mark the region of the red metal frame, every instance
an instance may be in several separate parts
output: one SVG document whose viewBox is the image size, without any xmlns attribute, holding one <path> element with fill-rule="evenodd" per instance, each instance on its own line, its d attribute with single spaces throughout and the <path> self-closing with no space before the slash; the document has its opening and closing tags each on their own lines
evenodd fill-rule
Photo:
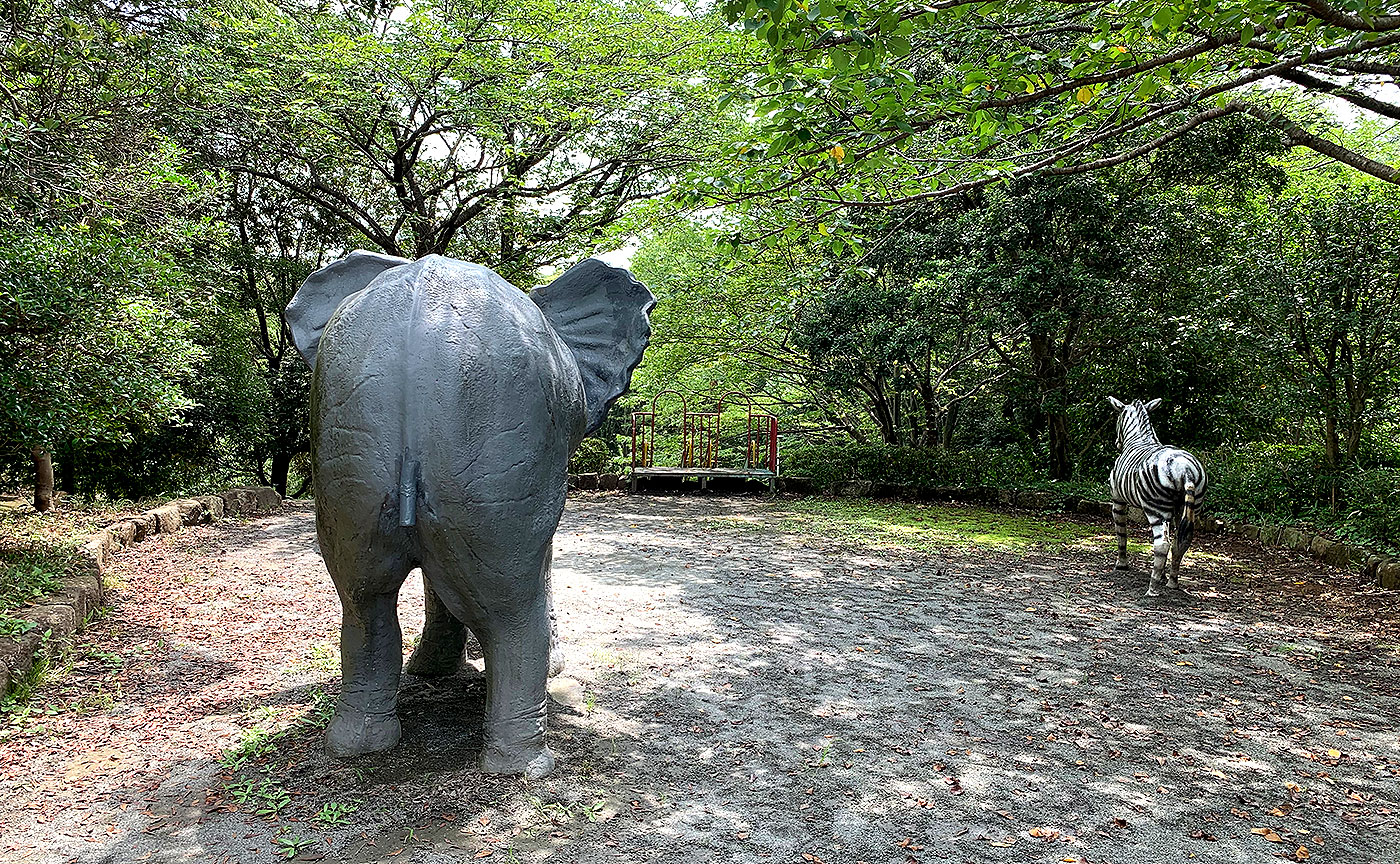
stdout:
<svg viewBox="0 0 1400 864">
<path fill-rule="evenodd" d="M 725 401 L 743 400 L 746 413 L 746 469 L 755 471 L 763 469 L 778 474 L 778 430 L 776 416 L 755 408 L 752 397 L 739 391 L 729 391 L 720 398 L 714 411 L 704 412 L 691 412 L 684 394 L 677 390 L 669 389 L 660 392 L 652 399 L 651 410 L 633 412 L 631 432 L 632 444 L 631 462 L 633 469 L 654 467 L 657 407 L 662 396 L 672 394 L 681 399 L 682 415 L 680 427 L 682 437 L 678 468 L 717 469 Z"/>
</svg>

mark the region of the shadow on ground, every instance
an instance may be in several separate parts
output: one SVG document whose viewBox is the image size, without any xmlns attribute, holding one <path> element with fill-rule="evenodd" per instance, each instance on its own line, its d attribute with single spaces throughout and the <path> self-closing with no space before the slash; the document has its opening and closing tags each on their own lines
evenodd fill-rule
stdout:
<svg viewBox="0 0 1400 864">
<path fill-rule="evenodd" d="M 385 755 L 339 764 L 321 754 L 319 720 L 334 691 L 336 601 L 315 551 L 310 509 L 175 537 L 123 564 L 116 613 L 88 636 L 82 665 L 40 697 L 58 713 L 28 718 L 0 747 L 0 857 L 38 861 L 308 860 L 381 861 L 807 861 L 812 862 L 1273 860 L 1395 862 L 1400 758 L 1397 598 L 1308 561 L 1213 538 L 1189 559 L 1182 582 L 1194 595 L 1144 602 L 1145 575 L 1115 576 L 1106 526 L 1050 516 L 1039 522 L 1055 544 L 959 542 L 953 527 L 996 518 L 934 507 L 902 514 L 897 533 L 872 531 L 868 511 L 817 513 L 805 502 L 600 495 L 573 500 L 557 539 L 555 587 L 568 669 L 554 684 L 549 733 L 561 770 L 543 781 L 483 777 L 476 769 L 485 685 L 469 672 L 440 683 L 404 678 L 401 745 Z M 421 595 L 411 579 L 400 604 L 407 634 L 421 626 Z"/>
</svg>

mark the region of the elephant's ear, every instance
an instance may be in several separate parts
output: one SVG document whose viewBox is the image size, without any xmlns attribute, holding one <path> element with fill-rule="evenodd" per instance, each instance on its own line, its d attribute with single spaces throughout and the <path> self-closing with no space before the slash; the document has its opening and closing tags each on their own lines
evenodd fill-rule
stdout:
<svg viewBox="0 0 1400 864">
<path fill-rule="evenodd" d="M 323 330 L 342 301 L 349 296 L 365 288 L 381 273 L 388 269 L 410 262 L 406 259 L 365 251 L 355 251 L 345 258 L 319 269 L 307 277 L 286 308 L 285 317 L 298 352 L 308 365 L 314 368 L 318 344 Z"/>
<path fill-rule="evenodd" d="M 596 259 L 588 259 L 572 267 L 552 282 L 535 290 L 531 296 L 553 328 L 573 352 L 583 380 L 587 414 L 587 433 L 601 425 L 611 404 L 627 390 L 633 371 L 640 362 L 651 332 L 648 314 L 655 304 L 655 297 L 625 269 L 612 267 Z"/>
</svg>

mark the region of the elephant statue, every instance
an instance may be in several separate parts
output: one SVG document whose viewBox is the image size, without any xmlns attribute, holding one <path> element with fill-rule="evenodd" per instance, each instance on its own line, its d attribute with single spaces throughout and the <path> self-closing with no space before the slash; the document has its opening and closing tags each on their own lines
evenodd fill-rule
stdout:
<svg viewBox="0 0 1400 864">
<path fill-rule="evenodd" d="M 413 260 L 358 251 L 309 275 L 287 308 L 286 319 L 298 352 L 314 370 L 311 397 L 313 487 L 319 545 L 343 607 L 341 638 L 342 689 L 325 740 L 331 756 L 348 757 L 390 749 L 402 734 L 396 710 L 403 646 L 396 606 L 400 586 L 413 567 L 421 568 L 427 594 L 427 622 L 410 671 L 449 675 L 460 664 L 468 628 L 480 641 L 486 665 L 487 700 L 481 768 L 487 772 L 543 777 L 555 764 L 544 735 L 552 637 L 549 575 L 553 537 L 565 503 L 568 461 L 581 439 L 601 424 L 610 405 L 624 392 L 650 338 L 649 313 L 656 299 L 628 272 L 589 258 L 528 295 L 486 267 L 435 255 Z"/>
</svg>

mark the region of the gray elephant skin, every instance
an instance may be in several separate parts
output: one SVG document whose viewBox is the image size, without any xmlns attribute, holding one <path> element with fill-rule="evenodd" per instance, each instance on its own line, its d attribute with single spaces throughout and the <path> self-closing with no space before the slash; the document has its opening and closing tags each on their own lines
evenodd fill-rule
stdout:
<svg viewBox="0 0 1400 864">
<path fill-rule="evenodd" d="M 395 706 L 402 665 L 402 638 L 396 611 L 399 588 L 412 568 L 421 567 L 428 598 L 425 630 L 408 670 L 421 674 L 450 674 L 460 664 L 468 628 L 479 639 L 486 661 L 487 701 L 481 767 L 488 772 L 543 776 L 555 765 L 544 738 L 552 637 L 549 579 L 552 542 L 566 497 L 568 460 L 581 439 L 602 422 L 611 403 L 625 391 L 649 339 L 653 296 L 627 272 L 590 258 L 528 295 L 485 267 L 435 255 L 414 261 L 358 251 L 310 275 L 287 308 L 287 320 L 300 354 L 312 367 L 312 459 L 318 540 L 343 608 L 341 639 L 342 687 L 325 739 L 331 756 L 349 757 L 388 749 L 401 737 Z"/>
</svg>

